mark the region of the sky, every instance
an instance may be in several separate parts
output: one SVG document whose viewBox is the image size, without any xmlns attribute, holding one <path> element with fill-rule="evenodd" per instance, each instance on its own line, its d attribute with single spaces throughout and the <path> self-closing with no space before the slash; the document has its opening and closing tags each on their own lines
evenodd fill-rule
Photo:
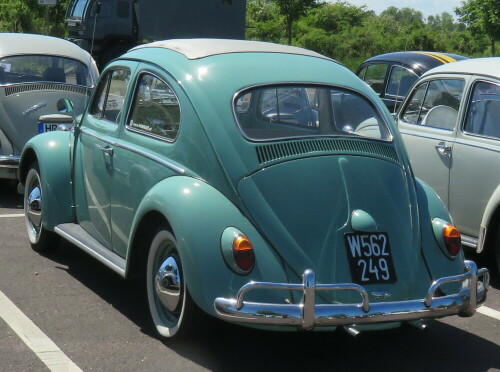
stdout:
<svg viewBox="0 0 500 372">
<path fill-rule="evenodd" d="M 366 5 L 368 10 L 374 10 L 376 14 L 379 14 L 390 6 L 394 6 L 398 8 L 403 8 L 408 7 L 422 12 L 425 18 L 431 15 L 441 14 L 443 12 L 447 12 L 451 14 L 456 18 L 454 11 L 454 8 L 461 6 L 462 0 L 345 0 L 349 3 L 358 6 Z M 328 0 L 332 2 L 336 0 Z"/>
</svg>

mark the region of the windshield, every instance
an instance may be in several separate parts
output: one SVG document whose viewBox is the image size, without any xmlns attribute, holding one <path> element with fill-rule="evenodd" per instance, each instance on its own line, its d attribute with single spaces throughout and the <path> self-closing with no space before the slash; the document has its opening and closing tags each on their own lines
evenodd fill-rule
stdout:
<svg viewBox="0 0 500 372">
<path fill-rule="evenodd" d="M 86 4 L 90 0 L 74 0 L 70 7 L 71 10 L 69 16 L 72 17 L 78 17 L 83 18 L 84 13 Z"/>
<path fill-rule="evenodd" d="M 251 88 L 241 93 L 236 99 L 234 108 L 239 126 L 246 137 L 253 140 L 273 140 L 289 138 L 321 136 L 355 136 L 372 138 L 382 140 L 390 140 L 391 136 L 387 127 L 375 109 L 365 97 L 345 89 L 314 86 L 281 86 Z"/>
<path fill-rule="evenodd" d="M 92 86 L 92 81 L 87 66 L 81 62 L 68 58 L 54 56 L 40 55 L 24 55 L 0 58 L 0 84 L 8 84 L 34 82 L 54 82 L 85 86 Z"/>
</svg>

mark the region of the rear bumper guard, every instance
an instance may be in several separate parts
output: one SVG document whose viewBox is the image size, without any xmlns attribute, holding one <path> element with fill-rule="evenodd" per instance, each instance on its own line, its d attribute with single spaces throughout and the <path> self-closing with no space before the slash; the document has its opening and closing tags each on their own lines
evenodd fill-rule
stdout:
<svg viewBox="0 0 500 372">
<path fill-rule="evenodd" d="M 426 296 L 422 299 L 392 302 L 384 302 L 370 303 L 368 292 L 363 286 L 354 283 L 332 284 L 315 284 L 315 273 L 311 270 L 306 270 L 303 274 L 303 284 L 297 284 L 262 282 L 250 282 L 241 287 L 236 298 L 216 298 L 214 304 L 217 315 L 221 318 L 229 321 L 258 324 L 293 326 L 306 330 L 310 330 L 315 327 L 367 324 L 420 320 L 436 318 L 453 315 L 457 315 L 466 317 L 474 314 L 477 307 L 481 305 L 486 299 L 489 282 L 489 272 L 486 268 L 478 269 L 474 262 L 465 260 L 465 273 L 460 275 L 445 277 L 435 280 L 428 289 Z M 244 301 L 245 294 L 255 289 L 274 290 L 287 290 L 302 291 L 303 295 L 301 304 L 275 304 Z M 316 291 L 354 291 L 359 293 L 362 298 L 362 303 L 352 304 L 316 304 Z M 435 297 L 436 291 L 446 283 L 463 282 L 462 287 L 458 293 L 444 296 Z"/>
</svg>

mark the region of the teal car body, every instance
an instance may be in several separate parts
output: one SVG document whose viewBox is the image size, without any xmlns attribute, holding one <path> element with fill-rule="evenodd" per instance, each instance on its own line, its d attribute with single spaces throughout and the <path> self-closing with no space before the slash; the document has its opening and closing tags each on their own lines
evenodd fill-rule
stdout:
<svg viewBox="0 0 500 372">
<path fill-rule="evenodd" d="M 161 337 L 181 337 L 196 320 L 199 310 L 230 322 L 269 329 L 294 330 L 344 327 L 349 330 L 392 328 L 401 324 L 450 315 L 470 316 L 486 298 L 489 272 L 465 260 L 461 250 L 449 250 L 461 244 L 448 213 L 434 191 L 413 176 L 402 141 L 384 104 L 370 88 L 340 64 L 309 50 L 267 43 L 227 40 L 194 39 L 156 42 L 132 49 L 106 67 L 84 114 L 73 132 L 39 134 L 24 147 L 19 178 L 25 189 L 26 226 L 34 249 L 46 249 L 56 237 L 66 238 L 124 277 L 144 275 L 152 319 Z M 444 235 L 444 231 L 455 231 L 455 236 Z"/>
</svg>

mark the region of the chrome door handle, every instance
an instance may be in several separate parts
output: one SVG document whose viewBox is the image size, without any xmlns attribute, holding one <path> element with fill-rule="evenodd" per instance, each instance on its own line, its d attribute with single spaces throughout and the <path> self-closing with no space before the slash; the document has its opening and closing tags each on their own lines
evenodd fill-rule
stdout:
<svg viewBox="0 0 500 372">
<path fill-rule="evenodd" d="M 111 154 L 112 156 L 114 151 L 113 148 L 108 145 L 104 147 L 100 146 L 98 146 L 100 150 L 107 154 L 111 156 Z"/>
<path fill-rule="evenodd" d="M 452 147 L 448 145 L 447 146 L 445 142 L 440 142 L 439 144 L 435 146 L 438 151 L 442 154 L 450 153 L 452 151 Z"/>
</svg>

